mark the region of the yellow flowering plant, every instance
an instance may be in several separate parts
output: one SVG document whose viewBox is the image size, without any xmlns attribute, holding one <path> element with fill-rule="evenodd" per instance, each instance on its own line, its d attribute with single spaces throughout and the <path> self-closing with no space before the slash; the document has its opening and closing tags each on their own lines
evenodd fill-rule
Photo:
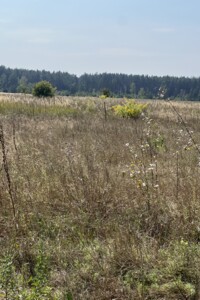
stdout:
<svg viewBox="0 0 200 300">
<path fill-rule="evenodd" d="M 111 108 L 114 110 L 115 115 L 125 118 L 132 118 L 136 119 L 140 117 L 141 115 L 146 109 L 148 105 L 149 104 L 137 103 L 134 101 L 136 100 L 127 100 L 124 105 L 116 105 Z"/>
</svg>

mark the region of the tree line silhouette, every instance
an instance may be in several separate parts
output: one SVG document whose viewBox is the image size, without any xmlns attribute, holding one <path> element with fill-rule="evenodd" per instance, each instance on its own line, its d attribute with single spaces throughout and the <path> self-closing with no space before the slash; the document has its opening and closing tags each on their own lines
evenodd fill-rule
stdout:
<svg viewBox="0 0 200 300">
<path fill-rule="evenodd" d="M 132 75 L 113 73 L 108 73 L 84 74 L 80 76 L 74 75 L 67 72 L 51 72 L 43 70 L 41 71 L 37 70 L 15 69 L 7 68 L 4 66 L 0 66 L 0 92 L 9 92 L 14 93 L 18 92 L 23 93 L 31 93 L 34 85 L 38 82 L 44 80 L 49 81 L 57 90 L 57 94 L 64 95 L 74 95 L 85 96 L 89 95 L 93 96 L 97 96 L 101 95 L 103 91 L 107 90 L 111 96 L 118 97 L 127 97 L 145 99 L 158 99 L 156 98 L 172 99 L 200 101 L 200 78 L 192 77 L 194 78 L 182 77 L 162 76 Z"/>
</svg>

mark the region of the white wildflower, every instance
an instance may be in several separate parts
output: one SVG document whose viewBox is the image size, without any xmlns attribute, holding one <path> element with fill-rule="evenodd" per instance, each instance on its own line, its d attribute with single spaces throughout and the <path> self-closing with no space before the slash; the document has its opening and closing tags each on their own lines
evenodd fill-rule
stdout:
<svg viewBox="0 0 200 300">
<path fill-rule="evenodd" d="M 150 166 L 151 167 L 156 167 L 156 164 L 155 163 L 151 163 Z"/>
</svg>

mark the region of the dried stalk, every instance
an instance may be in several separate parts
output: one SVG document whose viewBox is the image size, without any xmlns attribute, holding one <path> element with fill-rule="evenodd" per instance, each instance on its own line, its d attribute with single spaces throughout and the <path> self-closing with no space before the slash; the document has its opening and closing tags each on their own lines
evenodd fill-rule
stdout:
<svg viewBox="0 0 200 300">
<path fill-rule="evenodd" d="M 2 148 L 3 166 L 4 171 L 5 171 L 8 187 L 8 191 L 10 198 L 10 200 L 12 208 L 14 223 L 15 228 L 17 231 L 18 225 L 17 227 L 16 214 L 15 201 L 14 199 L 12 187 L 10 174 L 9 171 L 8 162 L 6 153 L 5 142 L 3 126 L 0 122 L 0 141 Z"/>
</svg>

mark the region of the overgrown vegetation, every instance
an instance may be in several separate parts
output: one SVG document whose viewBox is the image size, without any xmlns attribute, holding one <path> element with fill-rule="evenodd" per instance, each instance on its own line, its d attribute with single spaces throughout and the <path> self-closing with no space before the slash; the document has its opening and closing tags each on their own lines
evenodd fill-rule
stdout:
<svg viewBox="0 0 200 300">
<path fill-rule="evenodd" d="M 116 115 L 125 118 L 131 118 L 136 119 L 140 117 L 142 113 L 146 110 L 147 106 L 147 104 L 137 103 L 133 100 L 127 100 L 124 104 L 120 105 L 119 104 L 112 107 Z"/>
<path fill-rule="evenodd" d="M 30 97 L 12 96 L 2 96 L 0 103 L 0 148 L 1 152 L 0 189 L 0 299 L 13 300 L 37 300 L 128 299 L 170 299 L 183 299 L 194 300 L 199 299 L 200 291 L 200 229 L 200 154 L 198 150 L 200 138 L 200 105 L 188 103 L 172 103 L 185 122 L 186 128 L 169 103 L 164 103 L 160 101 L 150 102 L 142 115 L 133 121 L 132 118 L 121 118 L 113 114 L 111 107 L 124 104 L 124 100 L 87 98 L 57 98 L 53 101 L 39 100 Z M 46 102 L 45 111 L 41 112 Z M 79 113 L 66 113 L 70 111 Z"/>
</svg>

